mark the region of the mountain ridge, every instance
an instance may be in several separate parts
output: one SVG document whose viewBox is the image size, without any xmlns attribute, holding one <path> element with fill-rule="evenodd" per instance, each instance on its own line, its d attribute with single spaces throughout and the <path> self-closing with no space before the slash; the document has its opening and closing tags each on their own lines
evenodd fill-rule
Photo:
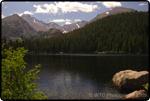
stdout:
<svg viewBox="0 0 150 101">
<path fill-rule="evenodd" d="M 59 35 L 55 37 L 43 39 L 41 40 L 37 39 L 33 40 L 27 40 L 24 44 L 25 49 L 30 49 L 30 52 L 35 53 L 62 53 L 97 53 L 102 52 L 109 53 L 113 53 L 138 54 L 148 54 L 149 52 L 148 44 L 149 36 L 149 22 L 148 24 L 149 17 L 149 13 L 147 12 L 125 12 L 127 13 L 122 13 L 109 16 L 106 17 L 95 21 L 80 29 L 74 30 L 69 32 L 65 34 Z M 19 42 L 14 42 L 14 46 L 15 45 Z M 11 46 L 12 44 L 7 43 Z"/>
<path fill-rule="evenodd" d="M 106 17 L 110 15 L 112 15 L 120 13 L 131 12 L 135 12 L 136 10 L 130 8 L 120 7 L 116 7 L 114 8 L 109 10 L 103 13 L 99 14 L 94 18 L 88 22 L 83 20 L 75 23 L 69 24 L 62 26 L 59 25 L 53 22 L 48 23 L 44 23 L 44 22 L 39 20 L 34 17 L 32 17 L 28 14 L 24 14 L 21 16 L 19 16 L 16 14 L 6 17 L 3 19 L 2 20 L 2 36 L 7 35 L 8 40 L 9 39 L 13 39 L 14 40 L 18 37 L 24 36 L 22 37 L 33 39 L 38 33 L 40 31 L 45 31 L 45 32 L 52 28 L 60 30 L 62 33 L 66 33 L 74 30 L 77 29 L 81 28 L 90 23 L 99 19 Z M 15 38 L 10 38 L 12 36 Z M 42 33 L 44 32 L 40 32 Z M 13 34 L 14 32 L 14 36 Z M 57 31 L 56 32 L 57 34 Z"/>
<path fill-rule="evenodd" d="M 9 16 L 4 18 L 2 21 L 2 36 L 4 36 L 8 39 L 15 40 L 19 37 L 30 38 L 32 39 L 32 36 L 36 35 L 36 32 L 29 24 L 16 14 Z"/>
<path fill-rule="evenodd" d="M 119 7 L 115 7 L 103 13 L 99 14 L 94 18 L 87 23 L 88 24 L 99 19 L 106 17 L 110 15 L 112 15 L 120 13 L 131 12 L 133 12 L 137 11 L 131 8 Z"/>
<path fill-rule="evenodd" d="M 72 31 L 76 29 L 84 27 L 84 25 L 88 22 L 83 20 L 75 23 L 74 23 L 66 25 L 63 26 L 63 30 L 67 32 Z"/>
<path fill-rule="evenodd" d="M 44 21 L 40 21 L 34 17 L 32 17 L 28 14 L 24 14 L 20 17 L 29 23 L 31 27 L 32 26 L 37 32 L 40 31 L 47 31 L 52 28 L 54 28 L 58 29 L 62 31 L 61 25 L 60 27 L 58 24 L 54 23 L 53 24 L 51 23 L 47 23 L 49 24 L 42 22 Z"/>
<path fill-rule="evenodd" d="M 81 29 L 81 27 L 83 27 L 86 23 L 88 21 L 80 21 L 75 23 L 69 24 L 62 26 L 61 26 L 56 23 L 52 22 L 48 23 L 43 23 L 45 22 L 40 21 L 37 19 L 33 17 L 32 17 L 28 14 L 24 14 L 20 17 L 29 23 L 31 27 L 32 26 L 37 32 L 40 31 L 47 31 L 52 28 L 58 29 L 64 33 L 71 31 L 75 29 L 79 28 L 78 25 L 79 26 L 80 26 Z M 80 25 L 79 25 L 79 24 L 80 22 Z"/>
</svg>

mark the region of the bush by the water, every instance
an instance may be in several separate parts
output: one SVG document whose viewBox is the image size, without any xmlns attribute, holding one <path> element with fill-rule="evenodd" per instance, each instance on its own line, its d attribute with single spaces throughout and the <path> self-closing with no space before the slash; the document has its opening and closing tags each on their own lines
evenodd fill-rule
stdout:
<svg viewBox="0 0 150 101">
<path fill-rule="evenodd" d="M 122 51 L 105 51 L 105 54 L 124 54 L 126 52 Z"/>
<path fill-rule="evenodd" d="M 44 99 L 48 97 L 45 94 L 44 97 L 42 92 L 35 92 L 37 88 L 38 84 L 33 82 L 32 81 L 37 78 L 39 79 L 38 75 L 37 77 L 36 74 L 41 71 L 37 69 L 40 67 L 40 64 L 36 65 L 35 68 L 27 72 L 26 74 L 23 72 L 26 67 L 25 64 L 26 64 L 23 58 L 27 52 L 28 51 L 23 48 L 25 47 L 19 47 L 15 50 L 11 47 L 8 49 L 4 49 L 4 47 L 5 43 L 2 43 L 1 50 L 2 58 L 1 56 L 2 61 L 2 65 L 1 70 L 2 70 L 1 79 L 2 79 L 1 84 L 1 97 L 3 100 L 10 99 L 21 99 L 26 100 L 31 99 L 29 100 L 38 99 Z M 21 40 L 20 41 L 21 43 Z"/>
</svg>

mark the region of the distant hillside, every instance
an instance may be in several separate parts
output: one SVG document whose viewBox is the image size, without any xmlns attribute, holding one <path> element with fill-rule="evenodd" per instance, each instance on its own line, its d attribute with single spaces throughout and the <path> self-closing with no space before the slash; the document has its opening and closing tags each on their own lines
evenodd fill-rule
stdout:
<svg viewBox="0 0 150 101">
<path fill-rule="evenodd" d="M 52 29 L 47 30 L 49 31 L 39 31 L 35 37 L 34 38 L 34 39 L 38 38 L 41 39 L 46 38 L 50 38 L 50 37 L 58 35 L 63 34 L 60 30 L 52 28 Z"/>
<path fill-rule="evenodd" d="M 5 36 L 7 40 L 7 41 L 11 39 L 11 40 L 15 41 L 14 40 L 18 39 L 18 37 L 23 37 L 25 39 L 32 39 L 41 37 L 46 38 L 46 36 L 49 37 L 57 35 L 58 34 L 55 34 L 49 33 L 48 35 L 47 31 L 50 29 L 58 29 L 53 32 L 55 33 L 55 31 L 60 34 L 60 30 L 62 35 L 62 33 L 66 33 L 68 32 L 76 29 L 81 28 L 88 22 L 84 21 L 81 21 L 76 23 L 65 25 L 63 27 L 57 24 L 52 22 L 47 24 L 47 23 L 42 22 L 35 18 L 30 16 L 31 15 L 25 14 L 24 14 L 20 17 L 16 14 L 13 15 L 3 18 L 5 19 L 2 19 L 2 37 Z M 46 34 L 43 34 L 44 33 Z M 40 36 L 41 35 L 43 36 Z"/>
<path fill-rule="evenodd" d="M 61 32 L 66 33 L 75 29 L 81 28 L 88 22 L 86 21 L 82 21 L 75 23 L 70 24 L 62 26 L 59 25 L 53 22 L 47 23 L 43 23 L 45 22 L 40 21 L 37 19 L 33 17 L 32 17 L 28 14 L 24 14 L 20 17 L 23 19 L 28 22 L 30 26 L 34 28 L 37 32 L 40 31 L 48 31 L 48 30 L 53 28 L 56 29 L 60 30 Z"/>
<path fill-rule="evenodd" d="M 109 10 L 101 14 L 99 14 L 94 18 L 88 22 L 88 24 L 99 19 L 112 15 L 120 13 L 131 12 L 135 12 L 136 10 L 130 8 L 120 7 L 116 7 L 114 8 Z"/>
<path fill-rule="evenodd" d="M 61 31 L 63 31 L 62 27 L 59 25 L 55 23 L 51 23 L 53 22 L 47 24 L 41 21 L 40 21 L 37 19 L 33 17 L 32 17 L 28 14 L 24 14 L 20 17 L 29 23 L 29 25 L 33 27 L 37 32 L 40 31 L 47 31 L 52 28 L 59 29 Z"/>
<path fill-rule="evenodd" d="M 36 35 L 36 31 L 25 21 L 16 14 L 15 14 L 13 15 L 12 15 L 8 17 L 3 18 L 2 21 L 2 37 L 4 36 L 8 39 L 15 40 L 19 38 L 17 37 L 24 37 L 26 39 L 32 39 L 32 37 Z"/>
<path fill-rule="evenodd" d="M 88 22 L 86 21 L 81 21 L 79 22 L 66 25 L 63 26 L 64 33 L 69 32 L 76 29 L 84 27 L 84 25 Z"/>
<path fill-rule="evenodd" d="M 38 26 L 37 28 L 37 26 L 33 24 L 34 28 L 30 26 L 30 25 L 27 21 L 22 19 L 22 17 L 20 17 L 16 14 L 14 14 L 14 15 L 7 17 L 3 19 L 2 20 L 2 37 L 4 37 L 5 36 L 8 42 L 11 38 L 12 41 L 16 41 L 15 40 L 19 38 L 17 37 L 23 37 L 25 39 L 30 39 L 41 38 L 39 39 L 44 38 L 48 38 L 56 35 L 63 34 L 60 30 L 52 28 L 48 29 L 43 29 L 47 27 L 42 26 L 44 27 L 40 26 L 42 27 Z M 39 23 L 37 24 L 47 25 L 42 22 L 38 21 L 33 18 L 31 19 L 33 20 L 37 23 L 34 24 Z M 47 31 L 38 31 L 37 33 L 37 30 L 35 30 L 36 28 L 45 30 Z M 51 22 L 50 25 L 48 23 L 48 26 L 53 26 L 55 27 L 56 24 L 51 25 L 53 24 Z M 30 18 L 30 16 L 26 15 L 27 17 L 25 18 Z M 29 22 L 31 22 L 30 20 Z"/>
<path fill-rule="evenodd" d="M 149 33 L 149 20 L 148 22 L 149 17 L 148 12 L 125 12 L 127 13 L 122 13 L 114 15 L 111 15 L 95 21 L 89 24 L 82 28 L 74 30 L 68 33 L 59 35 L 54 37 L 42 39 L 43 40 L 28 40 L 24 43 L 24 47 L 33 53 L 39 53 L 43 52 L 50 53 L 56 53 L 60 52 L 67 53 L 96 53 L 100 52 L 111 53 L 122 53 L 141 54 L 148 53 L 149 51 L 148 47 Z M 12 43 L 15 44 L 17 43 Z"/>
</svg>

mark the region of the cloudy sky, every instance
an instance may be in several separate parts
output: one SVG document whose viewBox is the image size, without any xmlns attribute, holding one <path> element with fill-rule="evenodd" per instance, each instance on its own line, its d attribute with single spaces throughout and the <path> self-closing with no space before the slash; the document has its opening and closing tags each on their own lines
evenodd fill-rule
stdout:
<svg viewBox="0 0 150 101">
<path fill-rule="evenodd" d="M 91 2 L 87 1 L 83 2 L 45 2 L 33 2 L 29 1 L 19 2 L 8 2 L 4 1 L 2 2 L 1 3 L 1 17 L 3 18 L 9 16 L 13 14 L 17 14 L 20 16 L 23 14 L 29 14 L 33 17 L 46 23 L 54 22 L 62 26 L 66 24 L 69 24 L 77 22 L 82 20 L 89 21 L 95 17 L 98 15 L 96 14 L 100 14 L 109 10 L 117 6 L 118 6 L 135 9 L 135 10 L 140 11 L 148 11 L 148 5 L 149 3 L 145 1 L 141 2 L 138 1 L 134 2 L 118 2 L 120 1 L 114 2 L 103 2 L 97 1 Z"/>
</svg>

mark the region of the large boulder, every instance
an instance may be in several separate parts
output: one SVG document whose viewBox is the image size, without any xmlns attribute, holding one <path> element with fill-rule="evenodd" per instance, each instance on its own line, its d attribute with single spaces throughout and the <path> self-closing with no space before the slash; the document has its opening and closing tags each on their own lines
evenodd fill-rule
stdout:
<svg viewBox="0 0 150 101">
<path fill-rule="evenodd" d="M 139 72 L 131 70 L 123 70 L 125 71 L 121 71 L 115 74 L 112 79 L 113 83 L 119 88 L 123 89 L 136 90 L 137 90 L 145 88 L 141 85 L 148 83 L 148 78 L 149 72 L 147 71 L 141 71 Z"/>
<path fill-rule="evenodd" d="M 148 99 L 149 98 L 147 92 L 144 90 L 138 90 L 140 91 L 135 91 L 126 95 L 121 98 L 124 99 L 136 99 L 141 100 Z"/>
</svg>

